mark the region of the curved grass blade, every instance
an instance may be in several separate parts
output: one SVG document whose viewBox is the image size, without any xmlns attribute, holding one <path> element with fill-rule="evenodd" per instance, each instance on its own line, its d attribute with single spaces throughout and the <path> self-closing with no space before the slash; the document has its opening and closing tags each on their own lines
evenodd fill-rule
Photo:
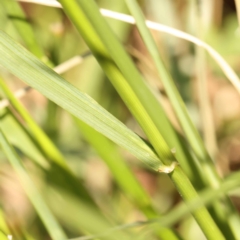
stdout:
<svg viewBox="0 0 240 240">
<path fill-rule="evenodd" d="M 239 93 L 240 93 L 240 80 L 238 76 L 230 66 L 218 52 L 205 42 L 198 38 L 180 30 L 161 24 L 147 20 L 146 23 L 149 29 L 152 29 L 157 31 L 166 33 L 171 35 L 188 41 L 193 43 L 198 46 L 205 49 L 208 53 L 216 62 L 222 70 L 223 72 Z M 100 9 L 100 10 L 103 15 L 103 16 L 122 21 L 132 24 L 135 24 L 135 21 L 133 17 L 129 15 L 117 12 L 112 11 L 107 9 Z M 61 4 L 55 0 L 54 0 L 50 2 L 47 0 L 17 0 L 19 1 L 31 3 L 40 4 L 48 6 L 61 8 Z"/>
</svg>

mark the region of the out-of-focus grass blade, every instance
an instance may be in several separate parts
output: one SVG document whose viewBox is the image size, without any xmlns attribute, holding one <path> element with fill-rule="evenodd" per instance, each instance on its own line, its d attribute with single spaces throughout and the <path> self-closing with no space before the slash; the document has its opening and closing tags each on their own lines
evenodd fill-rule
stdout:
<svg viewBox="0 0 240 240">
<path fill-rule="evenodd" d="M 66 195 L 73 197 L 78 204 L 84 208 L 82 209 L 91 208 L 93 213 L 94 212 L 107 224 L 106 220 L 101 214 L 101 213 L 95 204 L 82 184 L 69 170 L 67 166 L 63 166 L 57 162 L 47 162 L 43 157 L 41 151 L 38 151 L 28 135 L 23 135 L 27 132 L 21 132 L 22 126 L 18 126 L 21 124 L 12 120 L 14 120 L 13 116 L 8 113 L 1 121 L 1 126 L 7 134 L 12 137 L 12 142 L 14 142 L 16 146 L 32 159 L 34 159 L 42 166 L 44 171 L 46 175 L 48 185 L 53 189 L 58 191 Z M 77 216 L 79 220 L 78 223 L 82 223 L 86 222 L 86 217 L 81 216 Z M 85 224 L 79 224 L 77 228 L 82 230 L 85 228 Z M 110 225 L 106 225 L 106 229 L 110 227 Z M 20 136 L 16 135 L 20 132 Z M 14 131 L 12 136 L 11 131 Z M 60 215 L 64 217 L 64 214 Z M 89 222 L 88 225 L 92 225 Z M 9 129 L 10 126 L 11 132 Z M 88 212 L 91 214 L 91 211 Z M 31 155 L 34 154 L 34 156 Z"/>
<path fill-rule="evenodd" d="M 41 152 L 35 145 L 29 137 L 29 136 L 26 132 L 22 126 L 10 111 L 9 111 L 5 109 L 1 111 L 1 117 L 0 124 L 2 128 L 4 134 L 8 139 L 10 143 L 16 147 L 40 166 L 44 168 L 48 168 L 49 164 L 47 160 L 46 160 Z"/>
<path fill-rule="evenodd" d="M 31 26 L 28 21 L 28 20 L 25 15 L 18 2 L 13 0 L 1 0 L 1 4 L 2 4 L 4 10 L 5 10 L 8 17 L 13 23 L 15 26 L 16 30 L 17 30 L 24 41 L 27 47 L 32 53 L 38 57 L 43 60 L 44 53 L 37 43 L 37 39 L 36 39 L 33 31 Z"/>
<path fill-rule="evenodd" d="M 154 153 L 139 137 L 127 128 L 110 114 L 96 103 L 92 98 L 78 90 L 28 52 L 23 47 L 12 40 L 9 36 L 2 32 L 0 32 L 0 54 L 1 52 L 0 64 L 8 70 L 31 86 L 39 91 L 48 98 L 62 107 L 72 114 L 86 122 L 94 128 L 121 146 L 127 149 L 134 155 L 145 163 L 150 167 L 157 171 L 161 163 Z"/>
<path fill-rule="evenodd" d="M 55 214 L 64 224 L 68 228 L 79 234 L 84 234 L 84 235 L 100 233 L 105 231 L 113 226 L 113 221 L 111 224 L 96 211 L 92 206 L 87 204 L 88 203 L 83 204 L 77 200 L 74 196 L 70 195 L 63 191 L 56 191 L 50 187 L 47 187 L 45 191 L 48 195 L 49 204 L 53 210 Z M 98 239 L 117 240 L 125 239 L 127 240 L 134 239 L 138 239 L 136 234 L 122 230 L 112 235 L 102 238 Z M 62 207 L 59 210 L 59 204 Z M 57 200 L 58 204 L 55 204 Z M 64 211 L 61 210 L 64 209 Z"/>
<path fill-rule="evenodd" d="M 38 161 L 44 169 L 49 181 L 54 187 L 59 187 L 66 188 L 68 192 L 76 195 L 83 201 L 87 201 L 95 206 L 91 198 L 86 190 L 79 181 L 75 177 L 69 169 L 64 158 L 60 152 L 49 138 L 35 122 L 30 115 L 17 99 L 16 99 L 2 79 L 0 79 L 2 89 L 9 100 L 11 101 L 12 105 L 23 119 L 27 126 L 21 126 L 29 136 L 25 138 L 32 147 L 27 149 L 27 145 L 22 146 L 21 142 L 17 143 L 17 145 L 21 150 L 25 150 L 24 153 L 32 159 Z M 12 0 L 8 1 L 4 1 L 3 3 L 8 15 L 13 16 L 12 20 L 15 26 L 29 50 L 42 60 L 46 62 L 46 59 L 42 50 L 37 41 L 31 26 L 26 18 L 25 14 L 17 2 Z M 73 62 L 68 62 L 67 66 L 62 64 L 56 68 L 56 71 L 62 72 L 68 69 L 70 63 L 70 67 Z M 79 62 L 85 57 L 90 54 L 86 54 L 81 57 L 76 57 L 74 63 Z M 50 161 L 50 165 L 44 164 L 44 161 L 40 161 L 43 157 Z M 40 150 L 40 154 L 34 155 L 30 153 L 34 150 Z M 48 61 L 48 65 L 52 66 L 52 64 Z M 16 143 L 16 138 L 12 140 Z"/>
<path fill-rule="evenodd" d="M 23 239 L 24 237 L 24 240 L 33 240 L 33 239 L 24 229 L 20 229 L 16 228 L 12 225 L 8 226 L 8 224 L 6 220 L 4 219 L 7 219 L 5 215 L 3 210 L 0 207 L 0 239 L 6 240 L 17 239 Z"/>
<path fill-rule="evenodd" d="M 58 223 L 55 218 L 52 214 L 34 185 L 28 174 L 25 169 L 21 163 L 21 161 L 12 147 L 8 142 L 0 129 L 0 142 L 1 146 L 5 153 L 8 159 L 18 175 L 25 191 L 27 195 L 44 224 L 50 235 L 54 240 L 63 240 L 67 239 L 65 234 Z"/>
</svg>

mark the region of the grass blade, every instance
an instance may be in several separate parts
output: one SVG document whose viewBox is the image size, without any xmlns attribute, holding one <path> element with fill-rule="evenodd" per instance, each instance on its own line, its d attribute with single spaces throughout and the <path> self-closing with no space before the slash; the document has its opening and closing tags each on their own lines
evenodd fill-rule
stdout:
<svg viewBox="0 0 240 240">
<path fill-rule="evenodd" d="M 1 111 L 1 126 L 4 134 L 10 143 L 12 145 L 17 148 L 35 163 L 39 166 L 40 166 L 47 169 L 49 167 L 49 163 L 43 155 L 42 153 L 39 149 L 32 141 L 22 125 L 9 110 L 5 109 Z"/>
<path fill-rule="evenodd" d="M 22 183 L 24 189 L 27 195 L 34 207 L 43 222 L 51 237 L 55 240 L 63 240 L 67 239 L 65 234 L 58 223 L 55 218 L 50 211 L 48 207 L 43 200 L 41 196 L 38 192 L 32 181 L 21 163 L 21 161 L 12 147 L 8 142 L 0 129 L 0 142 L 1 146 L 10 162 L 13 167 L 18 175 Z"/>
<path fill-rule="evenodd" d="M 33 30 L 26 17 L 18 2 L 13 0 L 2 0 L 1 3 L 8 17 L 13 23 L 15 27 L 15 28 L 19 33 L 27 47 L 33 54 L 43 60 L 45 59 L 43 50 L 41 49 L 37 43 L 37 39 L 35 37 Z"/>
<path fill-rule="evenodd" d="M 47 156 L 49 160 L 56 162 L 61 165 L 66 166 L 66 163 L 62 155 L 52 142 L 47 136 L 37 125 L 33 120 L 27 111 L 21 104 L 14 96 L 7 86 L 4 81 L 0 77 L 0 86 L 8 99 L 12 104 L 17 111 L 28 125 L 31 130 L 31 131 L 34 136 L 40 147 L 44 152 Z"/>
</svg>

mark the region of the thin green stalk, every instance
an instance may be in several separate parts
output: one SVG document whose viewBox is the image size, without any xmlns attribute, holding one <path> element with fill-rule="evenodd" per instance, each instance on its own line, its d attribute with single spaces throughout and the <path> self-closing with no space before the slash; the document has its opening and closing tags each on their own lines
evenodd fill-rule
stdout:
<svg viewBox="0 0 240 240">
<path fill-rule="evenodd" d="M 26 156 L 30 159 L 36 164 L 44 169 L 48 169 L 50 166 L 49 162 L 42 153 L 41 151 L 32 139 L 29 135 L 25 128 L 19 120 L 19 115 L 17 119 L 16 117 L 10 109 L 5 108 L 5 109 L 0 111 L 0 113 L 1 125 L 4 133 L 12 145 L 17 148 Z"/>
<path fill-rule="evenodd" d="M 128 6 L 136 20 L 136 23 L 138 27 L 142 37 L 154 61 L 158 71 L 158 73 L 162 81 L 167 93 L 170 100 L 177 115 L 186 136 L 192 148 L 198 159 L 202 165 L 203 172 L 208 173 L 204 175 L 207 177 L 210 184 L 214 187 L 218 187 L 219 183 L 219 178 L 213 165 L 212 161 L 209 156 L 197 131 L 190 118 L 184 103 L 175 85 L 173 80 L 164 65 L 159 54 L 157 46 L 152 37 L 150 32 L 145 23 L 144 16 L 143 16 L 139 7 L 135 0 L 126 0 Z"/>
<path fill-rule="evenodd" d="M 3 8 L 11 21 L 12 21 L 16 29 L 19 33 L 27 47 L 32 53 L 50 66 L 54 65 L 50 61 L 45 58 L 44 52 L 38 43 L 32 28 L 24 12 L 17 1 L 11 0 L 3 0 L 1 4 L 2 4 Z M 0 79 L 0 84 L 5 93 L 14 106 L 14 107 L 20 114 L 31 130 L 32 134 L 36 136 L 35 140 L 39 142 L 38 143 L 40 147 L 44 152 L 50 160 L 55 161 L 62 165 L 62 166 L 66 167 L 66 163 L 64 158 L 58 149 L 54 145 L 50 139 L 47 136 L 37 125 L 26 110 L 13 95 L 6 85 L 2 79 Z"/>
<path fill-rule="evenodd" d="M 126 103 L 141 125 L 164 164 L 168 164 L 175 160 L 170 150 L 155 124 L 155 120 L 159 117 L 156 113 L 159 109 L 159 104 L 145 85 L 140 75 L 135 66 L 101 16 L 97 7 L 92 0 L 72 1 L 60 0 L 63 8 L 78 29 L 90 48 L 104 70 L 122 96 Z M 204 207 L 193 214 L 206 235 L 210 239 L 216 239 L 215 236 L 219 239 L 225 239 Z M 194 198 L 198 195 L 179 166 L 170 175 L 170 176 L 185 200 Z M 119 72 L 114 64 L 112 58 L 121 72 Z M 128 93 L 132 94 L 129 99 Z M 136 110 L 142 110 L 141 113 Z M 128 102 L 134 100 L 134 102 Z"/>
<path fill-rule="evenodd" d="M 111 233 L 116 232 L 120 230 L 146 226 L 153 224 L 154 229 L 159 229 L 159 227 L 164 227 L 171 226 L 175 224 L 184 217 L 188 216 L 189 212 L 193 212 L 203 207 L 203 206 L 220 197 L 225 193 L 239 186 L 239 180 L 240 175 L 239 173 L 234 176 L 234 177 L 239 179 L 236 179 L 233 178 L 228 180 L 218 189 L 214 190 L 210 189 L 205 190 L 197 197 L 187 202 L 187 206 L 185 203 L 181 203 L 165 215 L 158 218 L 140 222 L 136 222 L 128 224 L 120 225 L 117 226 L 99 234 L 93 236 L 81 237 L 70 239 L 73 240 L 89 240 L 94 239 L 98 237 L 105 236 Z M 216 239 L 218 239 L 216 235 Z"/>
<path fill-rule="evenodd" d="M 62 155 L 56 147 L 52 142 L 33 120 L 32 118 L 27 111 L 21 104 L 14 96 L 3 80 L 4 79 L 0 78 L 0 86 L 6 96 L 10 101 L 14 107 L 19 113 L 30 129 L 31 133 L 34 135 L 36 140 L 41 148 L 45 153 L 47 155 L 48 159 L 57 163 L 62 166 L 67 167 L 66 162 Z"/>
<path fill-rule="evenodd" d="M 65 234 L 46 204 L 37 190 L 36 186 L 33 183 L 22 164 L 21 165 L 21 161 L 13 148 L 8 142 L 0 129 L 0 142 L 1 146 L 5 153 L 8 159 L 18 175 L 25 191 L 27 195 L 41 219 L 53 240 L 64 240 L 67 238 Z"/>
<path fill-rule="evenodd" d="M 156 44 L 153 39 L 149 30 L 146 25 L 145 20 L 140 8 L 135 0 L 126 0 L 126 1 L 133 16 L 135 17 L 136 23 L 143 39 L 154 61 L 161 79 L 172 104 L 180 122 L 189 142 L 201 165 L 201 169 L 199 171 L 205 172 L 205 178 L 207 181 L 207 185 L 215 188 L 219 187 L 221 181 L 219 177 L 211 159 L 207 152 L 201 139 L 199 134 L 193 124 L 189 116 L 184 103 L 175 85 L 173 80 L 168 72 L 165 67 L 162 61 Z M 224 210 L 218 203 L 214 204 L 215 211 L 219 218 L 219 219 L 223 218 L 221 212 L 224 211 L 229 214 L 234 221 L 232 222 L 227 220 L 229 225 L 233 232 L 237 232 L 235 226 L 238 221 L 240 225 L 240 220 L 238 215 L 231 202 L 228 198 L 225 198 L 224 204 L 225 202 Z M 234 235 L 238 240 L 237 234 Z M 201 180 L 204 182 L 204 179 Z"/>
</svg>

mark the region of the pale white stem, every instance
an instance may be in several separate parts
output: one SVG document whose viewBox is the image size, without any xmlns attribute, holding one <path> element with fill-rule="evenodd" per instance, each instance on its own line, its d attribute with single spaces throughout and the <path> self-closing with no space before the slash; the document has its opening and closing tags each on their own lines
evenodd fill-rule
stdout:
<svg viewBox="0 0 240 240">
<path fill-rule="evenodd" d="M 210 46 L 203 41 L 189 34 L 179 30 L 169 27 L 165 25 L 154 22 L 148 20 L 147 19 L 146 24 L 149 28 L 160 32 L 164 32 L 179 38 L 184 39 L 193 43 L 205 49 L 218 64 L 224 73 L 231 82 L 235 87 L 240 94 L 240 80 L 236 73 L 233 70 L 220 54 Z M 104 16 L 115 19 L 132 24 L 135 24 L 135 21 L 133 17 L 129 15 L 116 12 L 104 9 L 100 9 L 101 12 Z M 54 0 L 48 1 L 50 0 L 20 0 L 18 1 L 40 4 L 55 7 L 61 7 L 60 3 Z"/>
<path fill-rule="evenodd" d="M 58 2 L 54 0 L 18 0 L 16 1 L 31 3 L 43 5 L 52 7 L 56 7 L 61 8 L 61 4 Z"/>
<path fill-rule="evenodd" d="M 160 32 L 164 32 L 179 38 L 184 39 L 193 43 L 205 49 L 210 55 L 218 64 L 224 73 L 240 94 L 240 80 L 237 75 L 229 65 L 223 58 L 220 54 L 209 45 L 197 38 L 189 34 L 179 30 L 169 27 L 165 25 L 154 22 L 147 20 L 146 24 L 149 28 Z M 100 9 L 101 13 L 105 16 L 132 24 L 135 24 L 135 20 L 132 16 L 104 9 Z M 54 0 L 18 0 L 18 1 L 31 3 L 40 4 L 53 7 L 57 7 L 61 8 L 60 3 Z M 79 60 L 77 56 L 76 58 L 69 60 L 66 65 L 57 67 L 57 70 L 62 69 L 62 71 L 66 71 L 69 67 L 68 64 L 77 64 Z M 15 96 L 19 98 L 25 95 L 27 91 L 25 89 L 21 89 L 15 93 Z M 6 107 L 10 103 L 5 99 L 0 102 L 0 108 Z"/>
<path fill-rule="evenodd" d="M 90 55 L 91 55 L 91 52 L 87 52 L 87 53 L 80 56 L 80 55 L 74 57 L 57 66 L 53 69 L 56 73 L 61 74 L 62 74 L 72 68 L 82 63 L 84 58 L 85 58 Z"/>
<path fill-rule="evenodd" d="M 74 57 L 55 67 L 53 70 L 59 74 L 61 74 L 78 65 L 79 64 L 81 64 L 84 58 L 85 58 L 91 54 L 91 52 L 88 52 L 84 54 L 80 56 L 80 55 Z M 30 86 L 29 86 L 22 88 L 18 90 L 14 93 L 14 96 L 19 99 L 25 96 L 28 91 L 32 89 Z M 9 106 L 10 103 L 8 99 L 4 99 L 0 101 L 0 109 L 2 109 L 8 106 Z"/>
</svg>

